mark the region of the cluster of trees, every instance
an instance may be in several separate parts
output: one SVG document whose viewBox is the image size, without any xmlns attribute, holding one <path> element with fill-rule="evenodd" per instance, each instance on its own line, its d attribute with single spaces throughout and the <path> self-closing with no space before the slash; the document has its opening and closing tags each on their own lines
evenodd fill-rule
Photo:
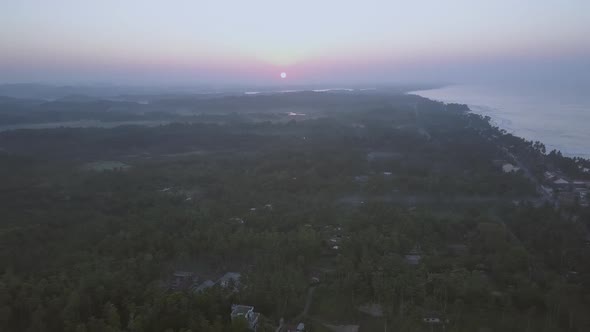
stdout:
<svg viewBox="0 0 590 332">
<path fill-rule="evenodd" d="M 590 252 L 583 239 L 589 211 L 582 211 L 578 219 L 563 220 L 563 214 L 548 207 L 512 206 L 511 199 L 524 199 L 534 193 L 534 186 L 520 174 L 503 174 L 491 161 L 506 158 L 504 147 L 512 147 L 529 162 L 544 162 L 544 146 L 521 141 L 490 126 L 489 119 L 464 112 L 464 107 L 437 103 L 414 96 L 400 96 L 393 100 L 361 99 L 367 111 L 351 113 L 350 108 L 363 106 L 357 100 L 348 108 L 336 113 L 333 105 L 324 105 L 325 117 L 301 122 L 245 122 L 178 124 L 148 128 L 140 127 L 28 130 L 0 133 L 0 177 L 0 216 L 0 330 L 9 331 L 244 331 L 244 325 L 229 319 L 231 303 L 251 304 L 263 315 L 259 330 L 273 330 L 280 317 L 298 317 L 304 308 L 311 275 L 322 275 L 309 315 L 319 318 L 345 321 L 358 314 L 356 306 L 369 302 L 382 304 L 386 321 L 407 330 L 421 330 L 423 313 L 436 310 L 450 320 L 449 329 L 468 332 L 483 326 L 503 330 L 585 331 L 590 323 L 583 313 L 590 309 Z M 200 263 L 210 274 L 231 270 L 243 273 L 238 293 L 217 286 L 201 293 L 168 290 L 167 280 L 178 262 Z M 88 161 L 122 160 L 132 168 L 117 171 L 95 172 L 83 167 Z M 405 255 L 414 250 L 422 257 L 418 265 L 407 264 Z M 299 106 L 317 102 L 317 95 L 304 94 Z M 266 109 L 277 103 L 276 97 L 262 100 Z M 348 204 L 347 197 L 359 197 L 363 204 Z M 413 204 L 395 198 L 415 197 Z M 331 249 L 337 235 L 338 250 Z M 366 175 L 366 182 L 354 178 Z"/>
</svg>

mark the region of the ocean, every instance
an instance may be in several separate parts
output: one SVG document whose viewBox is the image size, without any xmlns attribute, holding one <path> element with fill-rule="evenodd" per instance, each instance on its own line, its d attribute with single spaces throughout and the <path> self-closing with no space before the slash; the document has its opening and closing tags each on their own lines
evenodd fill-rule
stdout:
<svg viewBox="0 0 590 332">
<path fill-rule="evenodd" d="M 548 152 L 553 149 L 560 150 L 564 155 L 590 158 L 590 91 L 586 91 L 580 87 L 568 88 L 556 86 L 552 87 L 538 85 L 504 86 L 482 85 L 451 85 L 436 89 L 415 91 L 411 93 L 442 102 L 467 104 L 473 112 L 490 117 L 495 125 L 515 135 L 530 140 L 542 142 L 546 147 Z"/>
</svg>

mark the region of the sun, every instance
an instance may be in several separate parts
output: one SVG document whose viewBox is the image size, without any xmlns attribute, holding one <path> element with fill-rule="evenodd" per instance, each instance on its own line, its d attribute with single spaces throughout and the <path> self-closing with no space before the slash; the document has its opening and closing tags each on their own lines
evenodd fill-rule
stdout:
<svg viewBox="0 0 590 332">
<path fill-rule="evenodd" d="M 286 72 L 281 72 L 280 75 L 281 78 L 284 79 L 288 76 L 287 75 Z"/>
</svg>

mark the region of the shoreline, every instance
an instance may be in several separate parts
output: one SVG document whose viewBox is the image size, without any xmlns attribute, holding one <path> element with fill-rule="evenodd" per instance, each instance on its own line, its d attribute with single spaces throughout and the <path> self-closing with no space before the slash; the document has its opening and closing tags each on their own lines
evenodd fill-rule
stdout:
<svg viewBox="0 0 590 332">
<path fill-rule="evenodd" d="M 531 141 L 539 141 L 547 147 L 547 151 L 555 150 L 560 151 L 565 157 L 590 159 L 590 146 L 583 146 L 585 139 L 581 137 L 575 139 L 575 133 L 570 133 L 562 121 L 562 128 L 556 127 L 546 127 L 545 123 L 534 125 L 535 121 L 542 121 L 542 117 L 537 114 L 516 110 L 516 106 L 510 108 L 496 105 L 492 105 L 495 99 L 503 99 L 502 95 L 492 96 L 485 96 L 489 104 L 474 101 L 479 101 L 480 96 L 462 98 L 456 95 L 440 96 L 445 93 L 443 89 L 458 90 L 465 88 L 485 89 L 488 87 L 473 85 L 450 84 L 439 88 L 424 89 L 411 91 L 406 93 L 446 104 L 453 103 L 466 105 L 471 113 L 491 117 L 490 124 L 504 130 L 513 135 Z M 551 105 L 546 108 L 554 107 L 550 111 L 540 115 L 555 117 L 559 120 L 568 119 L 567 114 L 563 115 L 563 107 Z M 533 103 L 541 103 L 529 96 L 529 99 L 518 99 L 521 104 L 524 100 L 532 102 L 527 107 L 532 108 L 537 106 Z M 533 124 L 526 124 L 527 117 L 531 117 Z M 519 95 L 515 94 L 505 98 L 512 102 L 511 98 Z M 583 131 L 578 128 L 578 134 Z"/>
</svg>

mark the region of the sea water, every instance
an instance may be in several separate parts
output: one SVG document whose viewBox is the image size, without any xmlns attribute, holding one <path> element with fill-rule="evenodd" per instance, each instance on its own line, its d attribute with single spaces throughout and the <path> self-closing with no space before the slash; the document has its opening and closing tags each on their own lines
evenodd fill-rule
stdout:
<svg viewBox="0 0 590 332">
<path fill-rule="evenodd" d="M 585 87 L 577 86 L 571 87 L 532 85 L 451 85 L 436 89 L 415 91 L 411 93 L 442 102 L 467 104 L 473 112 L 490 117 L 495 125 L 527 140 L 539 141 L 546 145 L 547 152 L 554 149 L 559 150 L 565 155 L 590 158 L 590 91 L 586 91 Z"/>
</svg>

